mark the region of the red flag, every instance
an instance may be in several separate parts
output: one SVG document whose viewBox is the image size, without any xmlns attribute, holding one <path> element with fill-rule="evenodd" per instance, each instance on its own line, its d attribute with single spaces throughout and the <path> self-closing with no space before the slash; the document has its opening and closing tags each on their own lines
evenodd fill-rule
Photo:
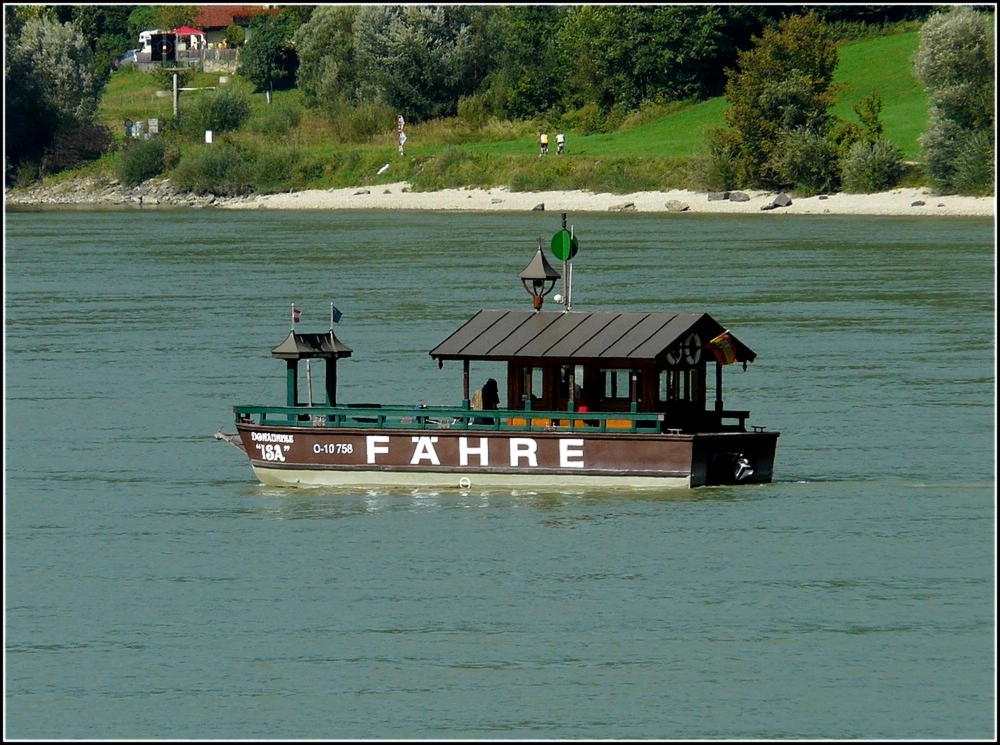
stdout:
<svg viewBox="0 0 1000 745">
<path fill-rule="evenodd" d="M 725 365 L 733 363 L 737 361 L 737 354 L 732 337 L 727 330 L 711 340 L 705 345 L 712 351 L 720 365 Z"/>
<path fill-rule="evenodd" d="M 300 319 L 301 310 L 297 309 L 293 304 L 292 309 L 293 319 L 293 323 L 299 323 Z"/>
</svg>

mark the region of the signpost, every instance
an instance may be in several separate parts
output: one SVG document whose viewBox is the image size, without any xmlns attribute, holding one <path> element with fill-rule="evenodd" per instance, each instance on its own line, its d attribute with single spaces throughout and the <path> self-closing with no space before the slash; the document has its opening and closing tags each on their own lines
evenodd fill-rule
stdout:
<svg viewBox="0 0 1000 745">
<path fill-rule="evenodd" d="M 164 33 L 151 35 L 151 61 L 176 61 L 176 35 L 171 33 Z"/>
<path fill-rule="evenodd" d="M 571 299 L 572 283 L 572 266 L 570 261 L 577 253 L 579 249 L 579 243 L 572 228 L 566 230 L 566 213 L 562 213 L 562 229 L 554 234 L 551 240 L 550 249 L 555 257 L 563 261 L 563 293 L 562 302 L 567 311 L 572 309 Z M 554 298 L 559 301 L 558 297 Z"/>
</svg>

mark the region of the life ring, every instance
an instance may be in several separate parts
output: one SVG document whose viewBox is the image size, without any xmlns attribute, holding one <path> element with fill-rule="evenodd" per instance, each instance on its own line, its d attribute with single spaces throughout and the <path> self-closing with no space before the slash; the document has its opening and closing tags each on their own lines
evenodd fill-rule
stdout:
<svg viewBox="0 0 1000 745">
<path fill-rule="evenodd" d="M 691 333 L 685 340 L 682 346 L 684 353 L 685 360 L 688 365 L 694 366 L 699 362 L 701 354 L 701 342 L 698 333 Z"/>
<path fill-rule="evenodd" d="M 670 366 L 676 366 L 680 361 L 682 354 L 680 349 L 666 353 L 665 358 L 667 362 Z"/>
</svg>

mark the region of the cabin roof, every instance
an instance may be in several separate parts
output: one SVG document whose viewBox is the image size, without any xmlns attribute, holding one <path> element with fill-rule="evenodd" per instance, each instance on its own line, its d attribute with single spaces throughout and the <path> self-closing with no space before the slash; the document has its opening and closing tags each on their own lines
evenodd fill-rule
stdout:
<svg viewBox="0 0 1000 745">
<path fill-rule="evenodd" d="M 506 361 L 521 359 L 588 361 L 592 360 L 632 362 L 644 361 L 663 362 L 666 354 L 677 350 L 690 334 L 698 333 L 702 345 L 727 330 L 706 313 L 593 312 L 481 310 L 429 352 L 431 357 L 440 360 L 456 359 Z M 753 362 L 757 355 L 732 336 L 739 361 Z"/>
<path fill-rule="evenodd" d="M 345 345 L 335 336 L 334 331 L 320 333 L 299 333 L 291 331 L 284 341 L 272 350 L 272 357 L 286 359 L 311 359 L 316 358 L 337 359 L 351 356 L 353 350 Z"/>
</svg>

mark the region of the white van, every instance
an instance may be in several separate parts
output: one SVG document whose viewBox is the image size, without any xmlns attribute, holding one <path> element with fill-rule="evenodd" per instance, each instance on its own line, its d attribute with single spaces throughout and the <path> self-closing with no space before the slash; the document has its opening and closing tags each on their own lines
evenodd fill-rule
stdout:
<svg viewBox="0 0 1000 745">
<path fill-rule="evenodd" d="M 152 30 L 147 30 L 140 32 L 139 39 L 141 46 L 141 53 L 146 54 L 151 53 L 152 49 L 151 44 L 151 40 L 153 35 L 164 33 L 163 31 L 156 29 Z"/>
</svg>

